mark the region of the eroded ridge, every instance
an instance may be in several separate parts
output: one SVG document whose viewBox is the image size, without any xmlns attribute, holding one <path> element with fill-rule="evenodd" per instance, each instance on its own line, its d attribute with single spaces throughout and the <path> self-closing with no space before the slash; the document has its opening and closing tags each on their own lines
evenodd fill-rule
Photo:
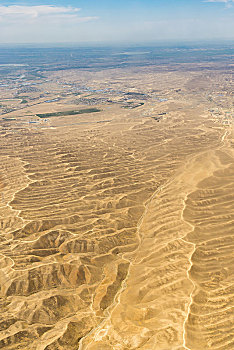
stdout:
<svg viewBox="0 0 234 350">
<path fill-rule="evenodd" d="M 233 326 L 233 235 L 233 216 L 234 210 L 233 203 L 234 175 L 233 158 L 221 153 L 220 158 L 226 163 L 223 169 L 215 171 L 213 175 L 200 182 L 197 190 L 190 194 L 186 203 L 186 208 L 184 214 L 185 219 L 194 225 L 194 231 L 188 235 L 188 239 L 197 246 L 192 258 L 192 266 L 190 275 L 196 286 L 193 295 L 193 300 L 191 305 L 188 319 L 186 325 L 186 343 L 189 349 L 232 349 L 234 345 L 232 332 Z"/>
<path fill-rule="evenodd" d="M 61 93 L 64 100 L 49 103 L 41 101 L 22 110 L 22 118 L 16 110 L 9 112 L 11 118 L 0 121 L 0 157 L 2 161 L 0 185 L 4 194 L 1 209 L 0 257 L 2 266 L 0 282 L 1 287 L 0 348 L 7 350 L 23 350 L 148 349 L 183 349 L 193 347 L 191 319 L 198 286 L 194 259 L 199 248 L 195 233 L 203 217 L 194 219 L 188 215 L 188 208 L 192 207 L 191 197 L 199 189 L 198 184 L 230 165 L 230 154 L 224 149 L 217 150 L 229 136 L 229 131 L 224 134 L 221 118 L 211 115 L 205 102 L 207 82 L 202 78 L 203 93 L 198 98 L 193 89 L 201 79 L 196 73 L 156 73 L 148 68 L 139 71 L 138 82 L 142 90 L 147 84 L 147 90 L 154 97 L 136 108 L 122 108 L 118 101 L 112 105 L 102 105 L 100 113 L 79 116 L 51 117 L 49 121 L 39 123 L 34 114 L 50 111 L 77 109 L 78 96 Z M 137 85 L 135 72 L 120 71 L 91 73 L 97 80 L 93 84 L 101 84 L 104 73 L 109 77 L 108 84 L 114 79 L 120 79 L 117 84 L 119 91 L 130 89 L 130 84 Z M 62 73 L 62 79 L 87 79 L 88 72 L 78 73 L 74 71 Z M 169 101 L 160 101 L 158 88 L 161 83 Z M 56 83 L 60 72 L 48 74 Z M 178 82 L 183 85 L 183 92 L 176 91 Z M 140 94 L 126 93 L 138 98 Z M 36 124 L 28 124 L 31 117 Z"/>
<path fill-rule="evenodd" d="M 188 218 L 188 204 L 196 188 L 215 171 L 222 172 L 223 165 L 216 152 L 210 152 L 191 159 L 177 176 L 155 193 L 147 207 L 139 232 L 141 237 L 139 246 L 133 254 L 126 254 L 131 261 L 128 278 L 119 300 L 108 319 L 104 324 L 84 340 L 82 349 L 126 349 L 192 349 L 188 332 L 197 287 L 197 283 L 193 276 L 194 263 L 193 262 L 199 248 L 198 242 L 191 239 L 196 233 L 196 226 Z M 202 344 L 204 350 L 207 346 Z"/>
</svg>

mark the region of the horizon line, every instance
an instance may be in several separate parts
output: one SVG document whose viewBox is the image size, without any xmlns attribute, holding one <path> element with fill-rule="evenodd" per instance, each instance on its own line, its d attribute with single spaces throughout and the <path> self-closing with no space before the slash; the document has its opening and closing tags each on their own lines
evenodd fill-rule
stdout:
<svg viewBox="0 0 234 350">
<path fill-rule="evenodd" d="M 0 42 L 0 46 L 20 46 L 24 45 L 26 46 L 30 46 L 34 45 L 37 46 L 41 45 L 46 46 L 53 45 L 51 46 L 60 45 L 64 46 L 69 45 L 67 46 L 71 45 L 94 46 L 98 46 L 102 45 L 106 46 L 129 45 L 138 46 L 143 45 L 170 44 L 176 43 L 179 44 L 189 43 L 193 44 L 198 43 L 222 43 L 229 42 L 234 44 L 234 38 L 215 38 L 211 39 L 191 39 L 193 40 L 187 39 L 168 39 L 164 40 L 144 41 L 135 42 L 131 41 L 102 41 L 74 42 Z"/>
</svg>

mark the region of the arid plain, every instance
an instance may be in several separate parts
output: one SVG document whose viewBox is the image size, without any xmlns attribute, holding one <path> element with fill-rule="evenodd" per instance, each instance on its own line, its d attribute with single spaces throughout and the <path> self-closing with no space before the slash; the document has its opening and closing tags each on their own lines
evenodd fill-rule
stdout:
<svg viewBox="0 0 234 350">
<path fill-rule="evenodd" d="M 233 320 L 233 240 L 234 190 L 232 81 L 229 67 L 212 63 L 198 64 L 112 68 L 94 71 L 75 69 L 42 72 L 44 77 L 36 87 L 25 84 L 16 99 L 16 87 L 8 86 L 0 87 L 1 106 L 0 133 L 0 184 L 1 188 L 0 215 L 1 232 L 0 239 L 0 283 L 1 289 L 0 348 L 6 350 L 125 350 L 129 349 L 156 350 L 230 350 L 234 348 Z M 22 80 L 25 74 L 23 66 L 20 72 Z"/>
</svg>

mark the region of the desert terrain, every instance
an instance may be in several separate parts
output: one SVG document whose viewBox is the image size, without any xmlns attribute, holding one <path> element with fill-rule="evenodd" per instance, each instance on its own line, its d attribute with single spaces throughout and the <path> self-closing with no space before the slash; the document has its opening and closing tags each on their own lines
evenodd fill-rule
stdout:
<svg viewBox="0 0 234 350">
<path fill-rule="evenodd" d="M 12 76 L 6 84 L 4 76 L 0 85 L 0 223 L 1 227 L 0 244 L 0 348 L 6 350 L 208 350 L 230 350 L 234 348 L 233 319 L 233 227 L 234 204 L 233 121 L 232 79 L 229 65 L 216 62 L 131 66 L 91 70 L 71 67 L 63 70 L 45 70 L 34 80 L 38 83 L 28 84 L 26 67 L 11 71 Z"/>
</svg>

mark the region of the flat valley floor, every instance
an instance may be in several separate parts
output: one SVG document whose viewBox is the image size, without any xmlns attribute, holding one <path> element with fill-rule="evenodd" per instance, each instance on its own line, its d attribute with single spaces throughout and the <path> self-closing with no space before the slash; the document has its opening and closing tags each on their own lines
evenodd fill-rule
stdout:
<svg viewBox="0 0 234 350">
<path fill-rule="evenodd" d="M 233 265 L 234 167 L 231 86 L 230 70 L 223 67 L 217 68 L 214 63 L 206 63 L 205 68 L 198 64 L 190 65 L 186 69 L 150 66 L 101 69 L 91 72 L 84 69 L 71 69 L 45 72 L 45 78 L 37 85 L 20 91 L 17 98 L 13 86 L 0 87 L 2 114 L 0 118 L 0 268 L 0 348 L 4 350 L 219 350 L 234 349 L 233 316 Z M 95 107 L 100 111 L 71 115 L 67 112 Z M 45 118 L 39 118 L 37 114 L 45 114 Z M 62 111 L 64 115 L 55 115 Z"/>
</svg>

